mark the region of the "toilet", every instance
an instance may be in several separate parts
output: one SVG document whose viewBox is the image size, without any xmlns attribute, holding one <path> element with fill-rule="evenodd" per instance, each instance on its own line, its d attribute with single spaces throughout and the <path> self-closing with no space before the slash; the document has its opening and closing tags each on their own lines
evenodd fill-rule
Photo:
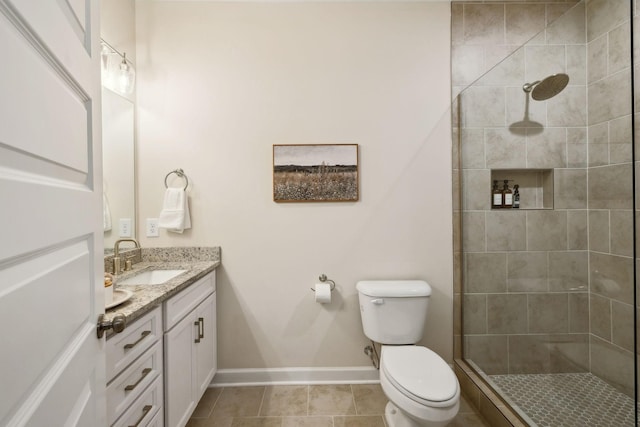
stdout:
<svg viewBox="0 0 640 427">
<path fill-rule="evenodd" d="M 382 389 L 389 400 L 385 409 L 385 416 L 388 427 L 435 427 L 446 426 L 456 415 L 459 408 L 460 388 L 456 377 L 449 365 L 438 355 L 428 348 L 415 345 L 423 336 L 431 287 L 426 282 L 417 280 L 391 280 L 389 281 L 361 281 L 357 283 L 362 323 L 365 335 L 373 341 L 382 344 L 380 363 L 380 381 Z"/>
</svg>

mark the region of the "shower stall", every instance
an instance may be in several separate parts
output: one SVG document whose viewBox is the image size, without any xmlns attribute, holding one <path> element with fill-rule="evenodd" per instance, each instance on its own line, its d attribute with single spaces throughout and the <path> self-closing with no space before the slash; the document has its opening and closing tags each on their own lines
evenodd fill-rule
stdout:
<svg viewBox="0 0 640 427">
<path fill-rule="evenodd" d="M 477 389 L 492 394 L 493 405 L 524 426 L 632 426 L 637 425 L 637 381 L 636 223 L 634 135 L 634 68 L 633 23 L 638 19 L 634 0 L 584 0 L 580 2 L 453 2 L 452 9 L 453 156 L 456 370 L 473 376 Z"/>
</svg>

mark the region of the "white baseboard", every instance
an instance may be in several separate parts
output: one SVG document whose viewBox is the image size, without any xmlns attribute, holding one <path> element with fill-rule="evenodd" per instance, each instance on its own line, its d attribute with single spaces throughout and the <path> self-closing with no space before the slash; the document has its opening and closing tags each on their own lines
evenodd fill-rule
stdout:
<svg viewBox="0 0 640 427">
<path fill-rule="evenodd" d="M 260 369 L 222 369 L 217 371 L 210 385 L 212 387 L 237 386 L 268 385 L 335 384 L 370 384 L 379 383 L 379 371 L 373 367 L 349 367 L 329 368 L 282 368 Z"/>
</svg>

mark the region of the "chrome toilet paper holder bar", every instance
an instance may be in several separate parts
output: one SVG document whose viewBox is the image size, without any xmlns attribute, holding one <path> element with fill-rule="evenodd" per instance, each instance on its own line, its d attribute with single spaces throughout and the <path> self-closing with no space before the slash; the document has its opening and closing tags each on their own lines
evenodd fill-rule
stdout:
<svg viewBox="0 0 640 427">
<path fill-rule="evenodd" d="M 330 287 L 330 291 L 333 291 L 335 288 L 335 283 L 333 280 L 326 278 L 328 277 L 324 274 L 321 274 L 319 277 L 320 282 L 329 282 L 331 286 Z M 311 288 L 311 292 L 315 292 L 315 288 Z"/>
</svg>

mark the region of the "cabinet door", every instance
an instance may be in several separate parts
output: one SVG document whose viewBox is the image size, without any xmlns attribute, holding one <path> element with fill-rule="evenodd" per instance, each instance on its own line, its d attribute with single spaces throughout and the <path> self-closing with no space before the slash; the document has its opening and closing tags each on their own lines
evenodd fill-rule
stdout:
<svg viewBox="0 0 640 427">
<path fill-rule="evenodd" d="M 217 337 L 216 326 L 216 293 L 214 292 L 195 310 L 197 322 L 201 323 L 199 332 L 201 337 L 198 343 L 195 343 L 194 361 L 195 381 L 194 398 L 196 402 L 201 398 L 209 385 L 216 371 L 217 365 L 217 350 L 216 341 Z"/>
<path fill-rule="evenodd" d="M 164 345 L 165 349 L 165 403 L 166 425 L 174 427 L 180 427 L 186 424 L 197 403 L 194 399 L 194 388 L 195 370 L 192 369 L 194 357 L 195 346 L 194 342 L 198 335 L 198 322 L 194 320 L 196 316 L 192 314 L 187 316 L 174 326 L 169 332 L 165 333 Z"/>
</svg>

